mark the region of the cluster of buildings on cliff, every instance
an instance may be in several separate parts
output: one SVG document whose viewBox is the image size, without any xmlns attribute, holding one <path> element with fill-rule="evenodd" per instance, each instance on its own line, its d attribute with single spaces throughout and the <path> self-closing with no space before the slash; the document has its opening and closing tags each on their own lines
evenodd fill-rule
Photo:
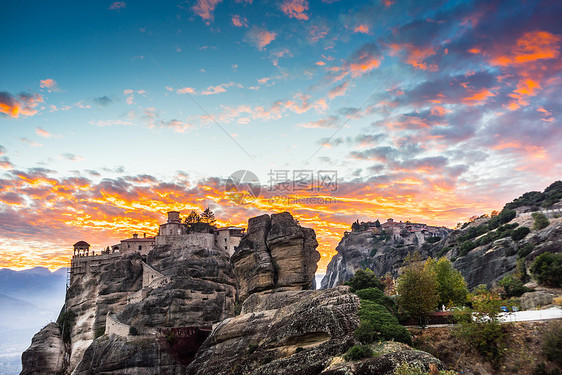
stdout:
<svg viewBox="0 0 562 375">
<path fill-rule="evenodd" d="M 384 223 L 380 224 L 378 220 L 374 222 L 367 222 L 355 223 L 353 227 L 353 231 L 363 232 L 368 231 L 372 232 L 375 235 L 389 235 L 396 240 L 404 239 L 413 235 L 418 238 L 418 242 L 423 243 L 427 238 L 434 237 L 439 237 L 448 232 L 449 230 L 445 227 L 430 226 L 422 223 L 413 223 L 408 221 L 404 222 L 397 222 L 390 218 Z M 347 235 L 350 232 L 346 232 Z"/>
<path fill-rule="evenodd" d="M 151 237 L 145 234 L 141 237 L 134 233 L 132 238 L 125 239 L 114 245 L 98 252 L 90 251 L 90 245 L 84 241 L 80 241 L 74 244 L 74 252 L 71 264 L 71 276 L 88 272 L 94 272 L 100 267 L 124 255 L 131 254 L 137 252 L 142 256 L 147 255 L 156 245 L 164 245 L 179 241 L 187 245 L 198 246 L 209 249 L 215 246 L 225 250 L 229 255 L 233 254 L 245 232 L 245 228 L 239 227 L 224 227 L 220 228 L 204 223 L 197 223 L 192 225 L 182 222 L 179 211 L 169 211 L 167 221 L 159 226 L 158 235 Z"/>
</svg>

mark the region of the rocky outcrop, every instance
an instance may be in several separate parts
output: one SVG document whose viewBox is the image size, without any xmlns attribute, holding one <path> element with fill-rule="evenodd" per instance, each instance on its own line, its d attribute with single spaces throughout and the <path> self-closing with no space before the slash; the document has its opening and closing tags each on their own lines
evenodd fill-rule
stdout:
<svg viewBox="0 0 562 375">
<path fill-rule="evenodd" d="M 533 292 L 527 292 L 523 294 L 520 298 L 520 305 L 523 310 L 535 309 L 539 307 L 547 305 L 552 304 L 554 296 L 554 294 L 541 291 L 535 291 Z"/>
<path fill-rule="evenodd" d="M 60 327 L 57 323 L 50 323 L 34 336 L 31 345 L 22 355 L 23 370 L 20 375 L 49 374 L 62 374 L 62 369 L 64 368 L 65 348 L 62 338 Z"/>
<path fill-rule="evenodd" d="M 239 300 L 243 301 L 252 293 L 271 289 L 294 290 L 310 289 L 314 280 L 314 275 L 320 255 L 316 250 L 317 244 L 314 230 L 301 227 L 288 212 L 277 214 L 263 215 L 249 220 L 247 233 L 242 239 L 231 259 L 238 283 Z"/>
<path fill-rule="evenodd" d="M 460 244 L 457 238 L 470 228 L 481 224 L 485 224 L 487 220 L 481 219 L 468 225 L 464 231 L 457 230 L 443 236 L 440 242 L 433 244 L 424 243 L 418 246 L 412 245 L 404 245 L 398 237 L 390 238 L 376 235 L 368 231 L 347 233 L 336 248 L 338 252 L 332 259 L 328 265 L 326 274 L 321 283 L 321 289 L 330 288 L 342 284 L 353 276 L 356 270 L 368 268 L 374 271 L 377 275 L 382 276 L 388 272 L 394 277 L 398 276 L 400 269 L 406 256 L 414 250 L 418 250 L 423 258 L 445 256 L 452 260 L 455 269 L 459 270 L 465 279 L 469 288 L 473 288 L 480 284 L 493 285 L 516 268 L 519 250 L 525 247 L 531 248 L 531 253 L 526 256 L 525 261 L 528 269 L 535 257 L 545 252 L 562 252 L 562 218 L 551 218 L 549 226 L 541 230 L 532 231 L 523 239 L 515 241 L 509 236 L 494 241 L 485 245 L 476 247 L 464 255 L 460 251 Z M 508 224 L 516 224 L 520 227 L 526 227 L 531 228 L 534 220 L 530 215 L 515 218 Z M 479 237 L 471 239 L 475 242 Z"/>
<path fill-rule="evenodd" d="M 304 290 L 300 291 L 269 291 L 252 294 L 243 304 L 241 315 L 227 319 L 218 324 L 203 345 L 194 361 L 189 365 L 188 373 L 200 375 L 213 374 L 265 374 L 277 375 L 288 374 L 318 374 L 329 365 L 330 357 L 344 353 L 354 343 L 353 334 L 359 323 L 357 312 L 360 306 L 359 299 L 348 291 L 348 287 L 341 287 L 325 291 Z"/>
<path fill-rule="evenodd" d="M 400 268 L 403 264 L 404 259 L 411 251 L 418 250 L 424 258 L 435 254 L 439 245 L 445 242 L 445 238 L 438 244 L 432 245 L 421 242 L 415 244 L 405 245 L 402 238 L 377 235 L 370 231 L 365 231 L 361 232 L 348 232 L 342 239 L 336 248 L 337 253 L 332 259 L 328 265 L 326 274 L 321 283 L 321 289 L 328 289 L 342 284 L 353 276 L 358 269 L 371 268 L 377 275 L 382 276 L 389 273 L 396 277 Z"/>
<path fill-rule="evenodd" d="M 140 375 L 175 374 L 180 374 L 185 373 L 185 366 L 178 361 L 173 356 L 160 341 L 146 338 L 148 337 L 133 337 L 125 338 L 114 335 L 100 337 L 93 342 L 84 353 L 83 358 L 73 373 L 75 375 L 108 374 L 136 374 Z"/>
</svg>

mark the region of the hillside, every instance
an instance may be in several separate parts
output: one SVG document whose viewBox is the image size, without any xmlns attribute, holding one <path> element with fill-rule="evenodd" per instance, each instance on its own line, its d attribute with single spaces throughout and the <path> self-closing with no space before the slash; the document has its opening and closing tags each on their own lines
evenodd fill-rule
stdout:
<svg viewBox="0 0 562 375">
<path fill-rule="evenodd" d="M 338 253 L 331 259 L 321 285 L 323 289 L 334 287 L 350 279 L 358 269 L 371 268 L 379 277 L 389 273 L 393 276 L 397 276 L 407 254 L 415 250 L 419 251 L 423 257 L 438 257 L 445 256 L 453 262 L 454 267 L 460 271 L 471 288 L 481 284 L 491 285 L 515 270 L 518 259 L 523 259 L 527 269 L 535 258 L 544 252 L 562 252 L 562 204 L 560 200 L 562 192 L 562 181 L 556 181 L 542 192 L 529 192 L 505 205 L 502 211 L 493 216 L 483 215 L 461 225 L 459 229 L 452 231 L 443 230 L 438 237 L 440 241 L 410 241 L 411 234 L 407 232 L 392 233 L 387 229 L 353 231 L 345 234 L 336 249 Z M 534 213 L 542 213 L 549 221 L 548 225 L 542 228 L 535 227 Z"/>
</svg>

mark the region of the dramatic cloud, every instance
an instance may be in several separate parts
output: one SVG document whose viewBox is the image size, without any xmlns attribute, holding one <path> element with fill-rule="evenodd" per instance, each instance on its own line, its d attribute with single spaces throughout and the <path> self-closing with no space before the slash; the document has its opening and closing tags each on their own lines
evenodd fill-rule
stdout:
<svg viewBox="0 0 562 375">
<path fill-rule="evenodd" d="M 255 45 L 258 49 L 262 50 L 276 38 L 277 34 L 273 32 L 271 32 L 264 28 L 256 26 L 253 26 L 246 34 L 246 39 L 249 43 Z"/>
<path fill-rule="evenodd" d="M 15 96 L 14 96 L 7 92 L 0 92 L 0 113 L 2 113 L 13 118 L 17 118 L 21 115 L 26 116 L 33 116 L 38 112 L 35 108 L 39 103 L 43 102 L 42 96 L 38 94 L 32 94 L 23 92 Z"/>
</svg>

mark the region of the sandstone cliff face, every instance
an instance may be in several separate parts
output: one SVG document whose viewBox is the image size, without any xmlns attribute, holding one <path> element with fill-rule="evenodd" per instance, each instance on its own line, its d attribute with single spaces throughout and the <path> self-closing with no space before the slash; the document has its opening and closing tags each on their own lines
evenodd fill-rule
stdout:
<svg viewBox="0 0 562 375">
<path fill-rule="evenodd" d="M 359 323 L 357 312 L 360 306 L 359 299 L 348 291 L 347 287 L 340 287 L 326 291 L 269 291 L 252 294 L 243 304 L 241 315 L 224 320 L 217 326 L 201 348 L 195 360 L 189 365 L 188 373 L 200 375 L 213 374 L 277 374 L 320 374 L 328 365 L 331 357 L 345 352 L 354 343 L 353 334 Z"/>
<path fill-rule="evenodd" d="M 50 323 L 34 336 L 30 347 L 22 354 L 23 370 L 20 375 L 58 374 L 62 374 L 62 370 L 64 366 L 65 352 L 65 347 L 62 338 L 60 327 L 57 323 Z"/>
<path fill-rule="evenodd" d="M 249 220 L 247 233 L 242 239 L 231 260 L 238 283 L 239 300 L 243 301 L 251 294 L 257 292 L 275 288 L 279 288 L 296 290 L 309 289 L 312 285 L 320 254 L 316 249 L 318 244 L 315 237 L 315 232 L 311 229 L 301 227 L 288 212 L 278 214 L 258 216 Z"/>
</svg>

